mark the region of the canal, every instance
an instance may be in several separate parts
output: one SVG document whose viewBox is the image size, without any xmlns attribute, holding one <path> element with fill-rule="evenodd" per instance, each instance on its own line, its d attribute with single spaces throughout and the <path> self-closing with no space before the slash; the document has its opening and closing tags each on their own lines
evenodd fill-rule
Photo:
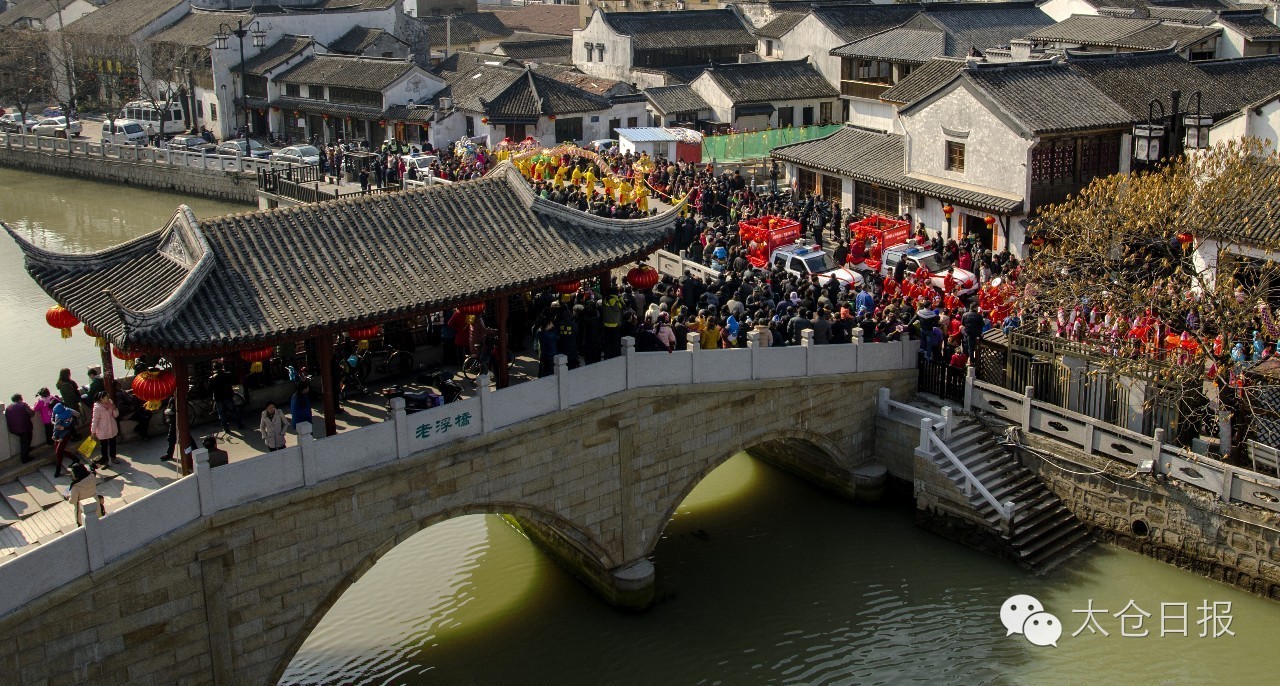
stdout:
<svg viewBox="0 0 1280 686">
<path fill-rule="evenodd" d="M 1036 576 L 915 528 L 909 505 L 855 505 L 830 497 L 746 455 L 738 455 L 716 470 L 684 502 L 654 554 L 661 601 L 648 612 L 628 616 L 611 610 L 497 516 L 467 516 L 430 527 L 389 552 L 339 599 L 302 646 L 282 684 L 845 684 L 878 683 L 1032 684 L 1123 683 L 1274 683 L 1280 662 L 1273 644 L 1280 631 L 1280 605 L 1122 550 L 1100 545 L 1046 576 Z M 202 216 L 244 210 L 242 206 L 0 169 L 0 219 L 50 249 L 98 250 L 162 226 L 180 201 Z M 50 300 L 25 276 L 17 249 L 7 237 L 0 241 L 0 316 L 10 337 L 0 364 L 0 391 L 29 393 L 53 382 L 58 366 L 71 366 L 79 380 L 98 352 L 80 330 L 67 342 L 42 321 Z M 1006 636 L 998 608 L 1014 594 L 1033 594 L 1065 629 L 1056 646 L 1037 647 L 1019 635 Z M 1100 634 L 1079 630 L 1091 601 Z M 1199 622 L 1217 602 L 1218 622 Z"/>
</svg>

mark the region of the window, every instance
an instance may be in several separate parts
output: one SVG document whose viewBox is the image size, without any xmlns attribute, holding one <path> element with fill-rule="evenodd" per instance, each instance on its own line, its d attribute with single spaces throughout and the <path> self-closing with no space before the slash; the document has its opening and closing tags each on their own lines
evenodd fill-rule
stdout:
<svg viewBox="0 0 1280 686">
<path fill-rule="evenodd" d="M 205 118 L 205 112 L 204 101 L 198 100 L 197 103 L 197 109 L 198 117 L 202 119 Z"/>
<path fill-rule="evenodd" d="M 246 74 L 244 85 L 246 96 L 265 98 L 267 97 L 267 79 L 263 76 L 250 74 Z"/>
<path fill-rule="evenodd" d="M 217 104 L 213 102 L 209 102 L 210 114 L 210 120 L 215 122 L 218 121 Z"/>
<path fill-rule="evenodd" d="M 765 39 L 765 56 L 772 56 L 774 50 L 773 41 L 770 39 Z"/>
<path fill-rule="evenodd" d="M 827 175 L 823 174 L 821 178 L 821 194 L 823 198 L 839 203 L 842 193 L 842 187 L 843 183 L 840 177 Z"/>
<path fill-rule="evenodd" d="M 634 128 L 638 126 L 638 117 L 629 117 L 627 120 L 627 127 Z"/>
<path fill-rule="evenodd" d="M 802 108 L 802 118 L 801 122 L 803 126 L 811 126 L 814 122 L 814 109 L 811 105 L 806 107 Z"/>
<path fill-rule="evenodd" d="M 815 193 L 818 191 L 818 174 L 809 169 L 799 168 L 798 173 L 797 186 L 800 191 Z"/>
<path fill-rule="evenodd" d="M 596 49 L 599 53 L 599 61 L 604 61 L 605 49 L 605 44 L 601 43 L 596 43 Z"/>
<path fill-rule="evenodd" d="M 855 80 L 859 81 L 892 84 L 892 62 L 876 60 L 855 60 Z"/>
<path fill-rule="evenodd" d="M 778 126 L 781 128 L 790 127 L 794 125 L 794 107 L 782 107 L 778 109 Z"/>
<path fill-rule="evenodd" d="M 475 136 L 475 124 L 473 116 L 465 116 L 465 134 L 467 137 L 471 137 Z"/>
<path fill-rule="evenodd" d="M 965 144 L 953 141 L 946 141 L 945 146 L 945 169 L 949 171 L 963 173 L 965 169 Z"/>
<path fill-rule="evenodd" d="M 329 87 L 330 101 L 368 106 L 382 108 L 382 93 L 378 91 L 351 88 L 335 87 Z"/>
<path fill-rule="evenodd" d="M 819 113 L 820 124 L 827 124 L 832 123 L 832 103 L 828 102 L 824 102 L 819 105 Z"/>
<path fill-rule="evenodd" d="M 308 86 L 308 97 L 312 99 L 317 99 L 324 100 L 324 86 L 312 84 Z"/>
<path fill-rule="evenodd" d="M 586 62 L 593 62 L 594 44 L 589 42 L 584 43 L 584 48 L 586 52 Z"/>
<path fill-rule="evenodd" d="M 301 98 L 301 86 L 298 84 L 285 84 L 285 92 L 286 96 Z"/>
<path fill-rule="evenodd" d="M 555 139 L 557 143 L 570 142 L 575 142 L 583 139 L 583 121 L 581 117 L 562 118 L 555 120 Z"/>
</svg>

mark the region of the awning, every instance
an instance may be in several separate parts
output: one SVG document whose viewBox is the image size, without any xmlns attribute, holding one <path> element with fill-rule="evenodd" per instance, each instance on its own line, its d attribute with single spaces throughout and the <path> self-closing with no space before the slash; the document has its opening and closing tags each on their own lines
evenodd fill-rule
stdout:
<svg viewBox="0 0 1280 686">
<path fill-rule="evenodd" d="M 392 121 L 398 121 L 410 123 L 429 123 L 434 112 L 434 108 L 429 106 L 417 106 L 393 105 L 386 110 L 385 118 Z"/>
<path fill-rule="evenodd" d="M 323 114 L 372 120 L 379 120 L 384 118 L 384 111 L 380 108 L 304 98 L 280 97 L 270 103 L 271 107 L 277 107 L 284 111 L 297 111 L 306 114 Z"/>
<path fill-rule="evenodd" d="M 758 104 L 753 104 L 739 105 L 734 107 L 735 117 L 759 115 L 770 115 L 775 111 L 775 107 L 769 103 L 760 103 Z"/>
</svg>

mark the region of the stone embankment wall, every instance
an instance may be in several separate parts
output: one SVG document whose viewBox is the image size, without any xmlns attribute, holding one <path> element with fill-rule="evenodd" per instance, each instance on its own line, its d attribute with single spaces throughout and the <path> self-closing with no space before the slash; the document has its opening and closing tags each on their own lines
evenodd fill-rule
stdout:
<svg viewBox="0 0 1280 686">
<path fill-rule="evenodd" d="M 1280 517 L 1249 505 L 1224 502 L 1208 493 L 1174 481 L 1122 472 L 1106 461 L 1039 436 L 1024 438 L 1034 450 L 1020 450 L 1021 458 L 1079 519 L 1095 529 L 1103 540 L 1265 597 L 1280 600 Z M 1042 457 L 1041 451 L 1054 457 Z"/>
<path fill-rule="evenodd" d="M 257 203 L 257 182 L 255 176 L 238 173 L 141 162 L 133 162 L 82 154 L 69 155 L 64 152 L 58 153 L 0 146 L 0 166 L 72 178 L 85 178 L 226 201 L 253 204 Z"/>
</svg>

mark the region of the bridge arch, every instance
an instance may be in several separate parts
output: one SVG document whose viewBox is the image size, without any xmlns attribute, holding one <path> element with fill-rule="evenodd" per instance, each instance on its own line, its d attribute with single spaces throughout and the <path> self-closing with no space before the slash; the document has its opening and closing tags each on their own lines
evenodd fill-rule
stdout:
<svg viewBox="0 0 1280 686">
<path fill-rule="evenodd" d="M 806 480 L 850 498 L 854 498 L 853 459 L 836 441 L 821 433 L 801 428 L 787 428 L 765 431 L 752 435 L 737 437 L 728 448 L 707 446 L 700 450 L 706 456 L 698 470 L 683 481 L 659 513 L 659 518 L 643 542 L 645 557 L 652 554 L 668 524 L 693 490 L 709 475 L 733 456 L 742 452 L 752 452 L 752 456 Z"/>
<path fill-rule="evenodd" d="M 357 560 L 318 605 L 310 610 L 308 617 L 273 671 L 270 683 L 278 683 L 306 640 L 342 595 L 386 554 L 411 537 L 432 526 L 457 517 L 480 514 L 507 515 L 539 524 L 542 528 L 553 532 L 583 555 L 607 569 L 614 565 L 613 558 L 591 533 L 574 523 L 556 514 L 522 503 L 500 502 L 480 502 L 441 510 L 400 526 L 384 540 Z"/>
</svg>

